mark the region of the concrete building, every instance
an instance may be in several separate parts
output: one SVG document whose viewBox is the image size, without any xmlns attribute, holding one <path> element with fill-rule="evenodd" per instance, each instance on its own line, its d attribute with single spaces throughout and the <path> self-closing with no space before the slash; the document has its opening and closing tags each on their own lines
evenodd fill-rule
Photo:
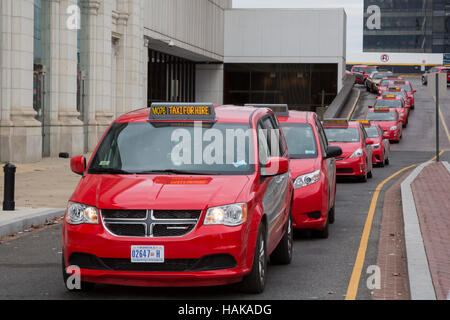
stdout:
<svg viewBox="0 0 450 320">
<path fill-rule="evenodd" d="M 146 107 L 153 102 L 170 101 L 198 101 L 218 103 L 285 102 L 298 109 L 313 110 L 333 99 L 340 87 L 345 68 L 345 42 L 346 16 L 344 10 L 234 10 L 230 0 L 1 0 L 0 8 L 0 161 L 32 162 L 64 152 L 74 155 L 93 150 L 102 134 L 115 117 L 131 110 Z"/>
</svg>

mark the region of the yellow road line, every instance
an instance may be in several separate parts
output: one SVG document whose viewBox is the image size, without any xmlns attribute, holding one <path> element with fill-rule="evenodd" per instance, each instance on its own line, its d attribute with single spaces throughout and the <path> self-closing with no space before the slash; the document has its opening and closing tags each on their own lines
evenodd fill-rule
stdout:
<svg viewBox="0 0 450 320">
<path fill-rule="evenodd" d="M 374 215 L 379 195 L 383 188 L 386 183 L 403 172 L 404 172 L 414 167 L 419 165 L 419 163 L 404 168 L 398 171 L 380 183 L 377 187 L 372 198 L 369 210 L 364 227 L 359 247 L 350 280 L 347 291 L 345 300 L 355 300 L 356 298 L 362 271 L 364 264 L 367 247 L 372 225 Z M 436 156 L 429 160 L 430 161 L 436 160 Z M 441 156 L 445 151 L 444 150 L 440 152 Z"/>
<path fill-rule="evenodd" d="M 445 119 L 441 110 L 440 108 L 439 110 L 439 115 L 443 126 L 446 133 L 447 137 L 450 143 L 450 133 L 445 121 Z"/>
</svg>

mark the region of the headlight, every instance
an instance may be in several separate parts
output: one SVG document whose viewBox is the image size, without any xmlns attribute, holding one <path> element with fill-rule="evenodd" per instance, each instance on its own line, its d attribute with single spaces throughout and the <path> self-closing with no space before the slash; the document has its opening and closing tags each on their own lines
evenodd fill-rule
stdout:
<svg viewBox="0 0 450 320">
<path fill-rule="evenodd" d="M 363 156 L 363 151 L 362 149 L 358 149 L 349 157 L 352 158 L 357 158 Z"/>
<path fill-rule="evenodd" d="M 97 208 L 77 203 L 69 202 L 67 209 L 65 218 L 66 222 L 72 225 L 87 224 L 98 224 L 99 220 L 99 217 Z"/>
<path fill-rule="evenodd" d="M 397 130 L 397 126 L 393 126 L 389 129 L 392 131 Z"/>
<path fill-rule="evenodd" d="M 247 217 L 247 204 L 241 203 L 233 204 L 216 207 L 208 208 L 204 222 L 205 225 L 215 225 L 236 226 L 240 225 L 246 221 Z"/>
<path fill-rule="evenodd" d="M 378 142 L 377 144 L 373 144 L 372 147 L 375 149 L 380 147 L 380 145 Z"/>
<path fill-rule="evenodd" d="M 298 189 L 315 183 L 319 181 L 320 179 L 320 170 L 317 170 L 317 171 L 307 174 L 297 177 L 294 182 L 294 189 Z"/>
</svg>

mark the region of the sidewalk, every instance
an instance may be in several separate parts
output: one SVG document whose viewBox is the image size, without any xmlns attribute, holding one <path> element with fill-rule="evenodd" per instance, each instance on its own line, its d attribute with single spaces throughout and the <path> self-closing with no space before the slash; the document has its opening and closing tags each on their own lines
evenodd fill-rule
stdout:
<svg viewBox="0 0 450 320">
<path fill-rule="evenodd" d="M 16 210 L 12 212 L 1 211 L 0 206 L 0 238 L 9 235 L 26 230 L 33 226 L 38 226 L 44 224 L 53 219 L 62 216 L 68 201 L 81 177 L 73 173 L 70 168 L 70 159 L 46 158 L 39 162 L 34 164 L 20 164 L 14 163 L 17 168 L 16 172 L 15 191 L 15 202 Z M 3 163 L 0 169 L 0 205 L 2 205 L 3 199 L 4 182 Z"/>
<path fill-rule="evenodd" d="M 433 163 L 422 170 L 411 185 L 415 204 L 428 262 L 433 284 L 437 299 L 442 300 L 446 300 L 450 292 L 450 196 L 449 192 L 450 188 L 450 173 L 442 163 Z"/>
</svg>

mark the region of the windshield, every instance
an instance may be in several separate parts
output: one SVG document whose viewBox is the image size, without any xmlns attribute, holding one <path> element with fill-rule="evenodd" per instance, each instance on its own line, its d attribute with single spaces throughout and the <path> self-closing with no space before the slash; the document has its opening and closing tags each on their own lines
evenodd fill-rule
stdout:
<svg viewBox="0 0 450 320">
<path fill-rule="evenodd" d="M 385 87 L 389 86 L 389 85 L 391 81 L 390 79 L 384 79 L 386 80 L 382 80 L 382 83 L 381 81 L 380 86 L 387 86 Z"/>
<path fill-rule="evenodd" d="M 402 97 L 406 99 L 407 97 L 406 93 L 404 92 L 406 91 L 386 91 L 388 92 L 384 92 L 384 96 L 389 95 L 393 95 Z"/>
<path fill-rule="evenodd" d="M 394 85 L 396 88 L 400 88 L 406 90 L 404 91 L 408 92 L 412 91 L 411 85 L 410 84 L 406 84 L 400 85 L 394 83 Z"/>
<path fill-rule="evenodd" d="M 253 138 L 249 125 L 243 124 L 217 123 L 204 127 L 196 126 L 192 123 L 159 123 L 154 125 L 150 123 L 115 123 L 108 131 L 94 157 L 89 169 L 90 174 L 114 173 L 131 174 L 149 174 L 156 173 L 181 174 L 234 175 L 250 174 L 254 171 Z"/>
<path fill-rule="evenodd" d="M 385 100 L 377 100 L 375 104 L 375 107 L 381 107 L 398 108 L 403 108 L 401 100 L 387 99 Z"/>
<path fill-rule="evenodd" d="M 382 79 L 392 74 L 387 73 L 389 74 L 383 73 L 377 73 L 375 74 L 374 74 L 373 78 L 376 79 Z"/>
<path fill-rule="evenodd" d="M 366 73 L 371 74 L 373 72 L 375 72 L 379 69 L 376 67 L 367 67 L 365 70 Z"/>
<path fill-rule="evenodd" d="M 297 159 L 316 158 L 318 155 L 316 142 L 314 134 L 313 129 L 309 124 L 282 123 L 281 125 L 288 147 L 290 158 Z"/>
<path fill-rule="evenodd" d="M 396 121 L 396 116 L 394 112 L 369 112 L 366 117 L 366 120 L 377 121 Z"/>
<path fill-rule="evenodd" d="M 329 141 L 332 142 L 359 142 L 360 140 L 360 136 L 358 128 L 335 128 L 327 127 L 323 129 L 325 129 L 326 135 Z"/>
<path fill-rule="evenodd" d="M 379 133 L 378 128 L 374 127 L 366 127 L 365 129 L 367 133 L 369 138 L 376 138 L 380 137 Z"/>
</svg>

